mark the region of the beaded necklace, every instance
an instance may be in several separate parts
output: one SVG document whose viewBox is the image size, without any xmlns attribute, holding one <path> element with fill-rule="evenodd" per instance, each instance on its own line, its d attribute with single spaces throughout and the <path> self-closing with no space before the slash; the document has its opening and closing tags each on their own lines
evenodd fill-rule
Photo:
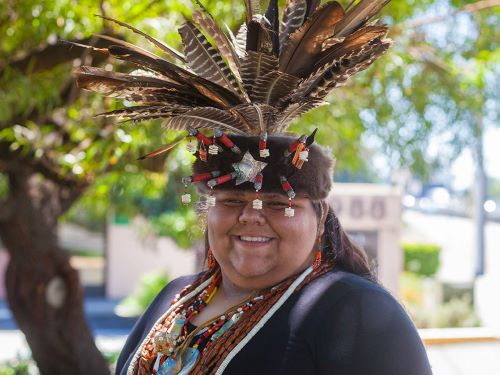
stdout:
<svg viewBox="0 0 500 375">
<path fill-rule="evenodd" d="M 229 309 L 223 314 L 211 320 L 189 332 L 190 321 L 205 308 L 216 293 L 221 281 L 221 275 L 218 271 L 213 277 L 211 281 L 197 296 L 192 303 L 176 315 L 167 331 L 161 331 L 154 337 L 154 345 L 158 354 L 154 364 L 152 373 L 157 375 L 186 374 L 193 368 L 202 354 L 206 350 L 221 336 L 240 319 L 242 315 L 252 309 L 256 303 L 267 300 L 277 288 L 277 285 L 258 295 L 254 295 L 245 301 Z"/>
</svg>

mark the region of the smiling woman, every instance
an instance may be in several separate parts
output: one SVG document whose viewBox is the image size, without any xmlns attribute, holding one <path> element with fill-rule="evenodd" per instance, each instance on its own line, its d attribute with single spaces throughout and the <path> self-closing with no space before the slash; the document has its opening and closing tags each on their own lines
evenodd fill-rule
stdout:
<svg viewBox="0 0 500 375">
<path fill-rule="evenodd" d="M 332 185 L 333 162 L 329 153 L 314 143 L 316 130 L 309 135 L 285 136 L 288 126 L 303 113 L 325 104 L 323 100 L 332 88 L 343 85 L 349 76 L 365 69 L 392 44 L 386 37 L 387 27 L 371 22 L 388 0 L 362 0 L 350 3 L 347 10 L 334 0 L 321 6 L 319 0 L 288 0 L 280 21 L 277 0 L 270 0 L 266 13 L 258 13 L 258 1 L 246 0 L 247 18 L 237 35 L 226 35 L 205 8 L 196 0 L 192 21 L 186 21 L 179 30 L 184 46 L 184 55 L 138 30 L 115 20 L 111 20 L 143 36 L 170 57 L 169 61 L 118 39 L 104 37 L 116 45 L 96 50 L 141 67 L 146 73 L 125 74 L 105 71 L 94 67 L 81 67 L 77 73 L 80 87 L 140 103 L 104 114 L 136 121 L 155 118 L 169 118 L 165 128 L 188 131 L 188 150 L 196 156 L 193 175 L 182 179 L 186 189 L 180 200 L 188 205 L 191 201 L 188 185 L 195 182 L 199 191 L 207 194 L 208 224 L 206 230 L 207 269 L 199 274 L 174 280 L 157 297 L 133 329 L 118 360 L 117 373 L 123 374 L 337 374 L 427 375 L 431 373 L 423 346 L 411 321 L 396 300 L 377 283 L 367 264 L 364 253 L 351 242 L 327 202 Z M 182 135 L 175 142 L 143 156 L 149 158 L 166 152 L 184 140 Z M 170 61 L 185 63 L 186 67 L 178 66 Z"/>
</svg>

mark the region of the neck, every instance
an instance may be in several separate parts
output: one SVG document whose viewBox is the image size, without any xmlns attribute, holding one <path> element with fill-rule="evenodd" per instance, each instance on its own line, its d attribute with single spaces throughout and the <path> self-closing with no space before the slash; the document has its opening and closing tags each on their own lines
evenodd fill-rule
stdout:
<svg viewBox="0 0 500 375">
<path fill-rule="evenodd" d="M 222 273 L 222 279 L 221 283 L 219 287 L 219 291 L 221 295 L 228 299 L 239 299 L 243 300 L 250 296 L 254 291 L 253 289 L 242 288 L 230 281 L 228 277 L 226 277 Z"/>
</svg>

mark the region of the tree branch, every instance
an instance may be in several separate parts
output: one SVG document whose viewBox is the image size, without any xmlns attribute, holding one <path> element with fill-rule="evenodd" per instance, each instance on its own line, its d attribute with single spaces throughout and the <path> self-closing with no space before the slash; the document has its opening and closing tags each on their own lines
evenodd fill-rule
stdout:
<svg viewBox="0 0 500 375">
<path fill-rule="evenodd" d="M 73 61 L 75 59 L 80 58 L 89 53 L 86 49 L 82 53 L 81 49 L 69 44 L 58 43 L 45 45 L 32 51 L 22 58 L 7 62 L 7 67 L 11 69 L 16 69 L 24 74 L 31 74 L 50 69 L 55 66 Z M 72 40 L 72 42 L 83 44 L 88 44 L 100 48 L 104 48 L 110 45 L 109 41 L 92 37 L 82 39 Z M 102 59 L 102 55 L 96 52 L 90 51 L 90 53 L 93 57 Z M 3 72 L 6 67 L 0 68 L 0 76 Z M 100 33 L 107 33 L 105 31 Z"/>
<path fill-rule="evenodd" d="M 0 222 L 5 222 L 9 220 L 13 215 L 14 211 L 14 205 L 12 200 L 8 198 L 0 200 Z"/>
</svg>

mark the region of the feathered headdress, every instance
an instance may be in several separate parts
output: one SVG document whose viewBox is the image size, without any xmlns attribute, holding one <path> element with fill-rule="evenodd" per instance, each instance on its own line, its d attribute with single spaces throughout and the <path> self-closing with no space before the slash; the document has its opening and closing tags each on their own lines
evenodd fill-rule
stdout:
<svg viewBox="0 0 500 375">
<path fill-rule="evenodd" d="M 314 134 L 294 139 L 282 136 L 292 121 L 311 109 L 326 104 L 323 99 L 334 88 L 342 85 L 352 75 L 365 69 L 388 49 L 392 42 L 386 36 L 388 30 L 385 25 L 376 25 L 370 21 L 389 0 L 362 0 L 344 10 L 338 2 L 332 1 L 320 6 L 320 0 L 288 0 L 280 20 L 277 0 L 271 0 L 264 15 L 258 13 L 258 0 L 245 0 L 246 20 L 235 37 L 228 28 L 226 35 L 203 5 L 195 0 L 197 6 L 192 15 L 179 29 L 184 47 L 183 54 L 131 26 L 110 18 L 106 18 L 143 36 L 161 50 L 166 59 L 124 41 L 104 36 L 114 44 L 99 50 L 115 58 L 135 64 L 149 74 L 124 74 L 87 66 L 80 67 L 76 73 L 79 86 L 108 96 L 125 99 L 139 105 L 100 114 L 136 121 L 167 118 L 166 129 L 187 130 L 193 141 L 187 147 L 199 157 L 194 167 L 196 174 L 184 179 L 184 183 L 205 181 L 210 189 L 220 184 L 235 181 L 236 185 L 249 181 L 253 183 L 258 195 L 264 181 L 264 188 L 282 188 L 292 199 L 295 194 L 293 189 L 307 193 L 314 199 L 324 198 L 331 184 L 330 159 L 317 147 L 312 147 Z M 328 176 L 330 181 L 326 189 L 321 188 L 318 194 L 312 185 L 326 179 L 321 174 Z M 152 157 L 169 150 L 172 144 L 143 156 Z M 200 129 L 214 130 L 210 136 L 203 134 Z M 183 202 L 191 201 L 189 194 L 184 194 Z M 212 205 L 215 199 L 212 195 L 207 202 Z M 322 155 L 313 157 L 314 152 Z M 308 166 L 302 170 L 305 161 Z M 258 202 L 253 206 L 259 208 Z"/>
</svg>

